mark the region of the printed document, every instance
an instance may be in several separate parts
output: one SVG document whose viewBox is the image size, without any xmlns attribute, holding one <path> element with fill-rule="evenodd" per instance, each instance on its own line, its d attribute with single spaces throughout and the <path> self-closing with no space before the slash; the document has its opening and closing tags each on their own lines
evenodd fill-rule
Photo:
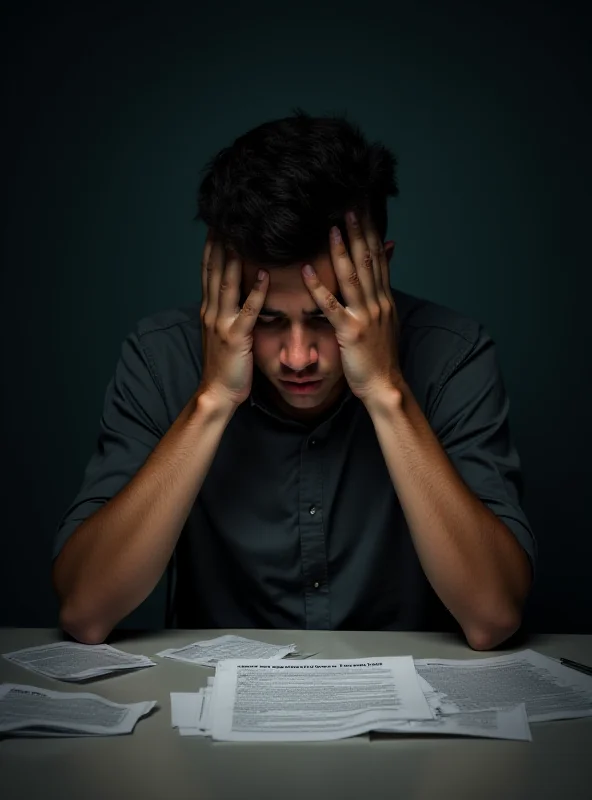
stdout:
<svg viewBox="0 0 592 800">
<path fill-rule="evenodd" d="M 212 739 L 230 741 L 312 741 L 338 739 L 368 732 L 386 723 L 412 719 L 419 720 L 433 719 L 434 715 L 422 691 L 411 655 L 378 659 L 336 659 L 308 661 L 304 663 L 264 662 L 260 660 L 238 659 L 221 661 L 217 667 L 210 701 L 209 718 Z"/>
<path fill-rule="evenodd" d="M 295 644 L 283 645 L 275 645 L 235 635 L 224 635 L 214 639 L 196 642 L 177 649 L 167 649 L 156 654 L 156 655 L 202 666 L 215 667 L 218 662 L 225 659 L 280 659 L 294 652 L 296 648 Z"/>
<path fill-rule="evenodd" d="M 117 649 L 105 644 L 89 645 L 72 642 L 61 642 L 52 644 L 27 648 L 3 654 L 4 658 L 30 671 L 52 678 L 64 681 L 80 681 L 102 676 L 114 672 L 156 666 L 156 662 L 142 655 L 134 655 Z"/>
<path fill-rule="evenodd" d="M 156 701 L 137 702 L 127 705 L 115 703 L 91 693 L 67 693 L 48 690 L 35 686 L 5 683 L 0 685 L 0 734 L 7 733 L 12 736 L 98 736 L 128 734 L 132 732 L 139 718 L 149 713 L 156 706 Z"/>
<path fill-rule="evenodd" d="M 376 729 L 376 733 L 398 733 L 407 735 L 422 734 L 450 735 L 508 739 L 532 741 L 531 733 L 523 703 L 512 708 L 497 710 L 461 713 L 429 720 L 397 721 Z M 211 735 L 209 716 L 212 687 L 215 679 L 210 677 L 206 688 L 200 689 L 199 693 L 171 693 L 171 715 L 172 727 L 178 729 L 179 735 L 186 736 L 206 736 Z M 420 677 L 419 682 L 430 705 L 430 699 L 434 694 L 429 685 Z M 433 703 L 436 710 L 437 703 Z"/>
<path fill-rule="evenodd" d="M 441 716 L 434 720 L 415 721 L 392 723 L 380 728 L 380 732 L 400 733 L 409 735 L 418 734 L 457 735 L 476 737 L 497 738 L 516 740 L 532 741 L 532 738 L 524 703 L 500 710 L 474 711 Z"/>
<path fill-rule="evenodd" d="M 427 681 L 436 694 L 441 712 L 447 714 L 504 708 L 524 702 L 529 722 L 535 722 L 592 716 L 592 677 L 568 668 L 558 662 L 535 651 L 528 649 L 513 654 L 480 659 L 459 660 L 439 659 L 415 659 L 415 666 L 419 675 Z"/>
</svg>

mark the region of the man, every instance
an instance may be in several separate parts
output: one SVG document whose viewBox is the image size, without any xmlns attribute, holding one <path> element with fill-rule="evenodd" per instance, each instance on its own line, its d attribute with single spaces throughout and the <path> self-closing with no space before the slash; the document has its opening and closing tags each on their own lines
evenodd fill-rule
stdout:
<svg viewBox="0 0 592 800">
<path fill-rule="evenodd" d="M 98 643 L 150 594 L 169 566 L 175 565 L 174 621 L 181 628 L 459 629 L 473 649 L 492 649 L 518 630 L 533 574 L 537 547 L 522 509 L 519 459 L 509 433 L 507 399 L 492 340 L 479 324 L 450 310 L 391 288 L 388 269 L 395 243 L 385 240 L 387 197 L 396 195 L 395 158 L 383 145 L 371 144 L 345 118 L 313 118 L 299 110 L 291 117 L 266 123 L 245 134 L 214 158 L 200 187 L 198 216 L 209 228 L 202 261 L 202 305 L 166 311 L 143 321 L 127 339 L 106 396 L 97 449 L 89 462 L 80 492 L 58 526 L 52 579 L 60 601 L 60 625 L 81 642 Z"/>
</svg>

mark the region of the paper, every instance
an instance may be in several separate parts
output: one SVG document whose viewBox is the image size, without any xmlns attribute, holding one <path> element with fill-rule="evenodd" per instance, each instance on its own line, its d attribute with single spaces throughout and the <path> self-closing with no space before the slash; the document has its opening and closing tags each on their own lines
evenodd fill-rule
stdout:
<svg viewBox="0 0 592 800">
<path fill-rule="evenodd" d="M 313 741 L 339 739 L 367 732 L 389 722 L 412 719 L 433 719 L 434 715 L 420 687 L 412 656 L 379 659 L 317 660 L 304 663 L 268 663 L 257 660 L 228 660 L 218 663 L 210 703 L 209 730 L 213 739 L 228 741 Z"/>
<path fill-rule="evenodd" d="M 419 734 L 456 735 L 517 740 L 532 741 L 532 737 L 526 713 L 525 704 L 522 703 L 513 707 L 501 710 L 487 710 L 453 714 L 446 716 L 441 716 L 433 720 L 392 723 L 381 728 L 381 732 L 402 733 L 410 735 Z"/>
<path fill-rule="evenodd" d="M 210 703 L 211 701 L 212 687 L 208 687 L 200 690 L 198 697 L 198 704 L 200 711 L 196 726 L 188 727 L 179 726 L 179 734 L 183 736 L 205 736 L 209 735 Z"/>
<path fill-rule="evenodd" d="M 433 688 L 443 714 L 474 711 L 493 708 L 502 709 L 524 702 L 528 721 L 535 722 L 592 716 L 592 677 L 569 669 L 553 659 L 528 649 L 514 654 L 481 659 L 459 660 L 437 659 L 415 659 L 415 666 L 420 676 Z"/>
<path fill-rule="evenodd" d="M 196 642 L 177 649 L 167 649 L 156 654 L 159 656 L 202 666 L 215 667 L 218 662 L 225 659 L 280 659 L 296 650 L 294 644 L 279 646 L 239 636 L 229 635 L 224 635 L 214 639 Z"/>
<path fill-rule="evenodd" d="M 171 719 L 172 727 L 184 729 L 198 728 L 203 704 L 203 693 L 174 693 L 170 692 L 171 704 Z"/>
<path fill-rule="evenodd" d="M 151 666 L 156 666 L 156 662 L 142 655 L 133 655 L 104 644 L 96 645 L 87 645 L 79 643 L 61 642 L 48 645 L 27 648 L 3 654 L 4 658 L 32 672 L 63 681 L 78 681 L 101 676 L 117 671 L 128 670 Z"/>
<path fill-rule="evenodd" d="M 178 728 L 180 735 L 185 736 L 195 735 L 200 736 L 206 736 L 209 729 L 209 706 L 214 678 L 209 676 L 207 688 L 203 688 L 197 693 L 171 693 L 171 720 L 173 728 Z"/>
<path fill-rule="evenodd" d="M 420 674 L 416 672 L 419 685 L 430 707 L 436 716 L 441 712 L 442 703 L 440 693 L 436 692 L 432 687 Z"/>
<path fill-rule="evenodd" d="M 132 732 L 139 718 L 149 713 L 156 706 L 156 701 L 140 702 L 127 705 L 114 703 L 92 693 L 67 693 L 48 690 L 35 686 L 5 683 L 0 685 L 0 733 L 24 736 L 98 736 L 127 734 Z"/>
<path fill-rule="evenodd" d="M 529 649 L 513 654 L 476 659 L 415 659 L 410 657 L 307 661 L 237 659 L 220 661 L 206 688 L 187 698 L 186 717 L 179 712 L 176 726 L 180 735 L 210 736 L 220 741 L 307 741 L 337 739 L 369 732 L 411 735 L 428 734 L 494 738 L 532 742 L 529 722 L 592 716 L 592 678 L 568 668 L 553 659 Z M 418 690 L 422 703 L 416 705 Z"/>
</svg>

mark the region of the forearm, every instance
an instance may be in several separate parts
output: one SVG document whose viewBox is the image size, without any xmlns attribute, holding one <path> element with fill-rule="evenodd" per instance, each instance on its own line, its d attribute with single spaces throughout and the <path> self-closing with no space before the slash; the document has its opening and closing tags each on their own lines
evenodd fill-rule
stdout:
<svg viewBox="0 0 592 800">
<path fill-rule="evenodd" d="M 476 649 L 490 649 L 509 637 L 520 625 L 523 604 L 530 586 L 530 566 L 526 555 L 508 528 L 468 488 L 448 458 L 408 386 L 402 381 L 398 390 L 386 395 L 368 407 L 393 485 L 400 500 L 421 565 L 434 590 L 462 627 L 470 645 Z"/>
<path fill-rule="evenodd" d="M 193 504 L 206 476 L 232 412 L 213 405 L 200 395 L 190 401 L 139 471 L 122 490 L 76 529 L 56 560 L 53 571 L 53 584 L 60 601 L 60 624 L 75 638 L 91 643 L 102 641 L 117 623 L 138 606 L 156 586 L 165 570 Z"/>
</svg>

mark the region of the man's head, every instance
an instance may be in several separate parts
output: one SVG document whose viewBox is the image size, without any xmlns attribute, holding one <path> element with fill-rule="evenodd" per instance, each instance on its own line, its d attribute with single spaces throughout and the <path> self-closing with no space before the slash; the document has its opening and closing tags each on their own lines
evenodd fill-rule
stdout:
<svg viewBox="0 0 592 800">
<path fill-rule="evenodd" d="M 312 117 L 297 109 L 292 117 L 265 123 L 241 136 L 210 161 L 199 190 L 197 219 L 201 219 L 243 259 L 242 299 L 249 293 L 259 267 L 266 267 L 270 276 L 266 301 L 254 331 L 253 349 L 254 363 L 269 382 L 271 397 L 286 412 L 301 419 L 313 418 L 333 405 L 345 387 L 338 345 L 333 327 L 323 316 L 303 281 L 300 268 L 306 262 L 312 263 L 325 286 L 339 297 L 339 287 L 329 255 L 329 228 L 337 224 L 348 248 L 348 239 L 342 216 L 349 208 L 370 216 L 383 242 L 387 226 L 387 198 L 398 194 L 395 157 L 382 144 L 369 144 L 357 128 L 342 117 Z M 312 391 L 295 390 L 288 381 L 318 380 Z M 390 259 L 393 245 L 389 241 L 384 247 Z"/>
</svg>

